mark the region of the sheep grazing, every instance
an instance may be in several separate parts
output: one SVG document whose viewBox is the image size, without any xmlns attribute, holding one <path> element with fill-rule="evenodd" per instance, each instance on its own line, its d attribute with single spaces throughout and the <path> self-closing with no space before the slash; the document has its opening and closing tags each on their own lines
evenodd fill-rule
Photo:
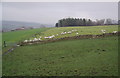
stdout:
<svg viewBox="0 0 120 78">
<path fill-rule="evenodd" d="M 117 33 L 117 31 L 113 31 L 113 33 Z"/>
<path fill-rule="evenodd" d="M 54 37 L 55 37 L 55 35 L 51 35 L 53 36 L 43 37 L 46 39 L 50 39 Z"/>
<path fill-rule="evenodd" d="M 23 41 L 26 42 L 28 42 L 28 40 Z"/>
<path fill-rule="evenodd" d="M 50 36 L 48 38 L 50 39 L 54 37 Z"/>
<path fill-rule="evenodd" d="M 66 33 L 70 34 L 73 32 L 70 31 Z"/>
<path fill-rule="evenodd" d="M 17 45 L 18 48 L 20 45 Z"/>
<path fill-rule="evenodd" d="M 61 35 L 62 33 L 62 35 L 66 33 L 62 32 Z"/>
<path fill-rule="evenodd" d="M 101 29 L 102 33 L 105 33 L 107 31 L 102 29 L 102 31 Z"/>
<path fill-rule="evenodd" d="M 34 38 L 34 41 L 38 41 L 38 39 L 36 38 Z"/>
<path fill-rule="evenodd" d="M 55 35 L 52 35 L 52 37 L 55 37 Z"/>
<path fill-rule="evenodd" d="M 42 39 L 38 38 L 39 41 L 42 41 L 40 40 Z"/>
<path fill-rule="evenodd" d="M 32 42 L 32 40 L 29 40 L 29 42 Z"/>
<path fill-rule="evenodd" d="M 54 35 L 50 36 L 48 37 L 51 38 L 55 37 L 55 35 Z"/>
<path fill-rule="evenodd" d="M 75 33 L 78 34 L 80 33 Z"/>
<path fill-rule="evenodd" d="M 50 37 L 45 37 L 43 38 L 48 39 Z"/>
</svg>

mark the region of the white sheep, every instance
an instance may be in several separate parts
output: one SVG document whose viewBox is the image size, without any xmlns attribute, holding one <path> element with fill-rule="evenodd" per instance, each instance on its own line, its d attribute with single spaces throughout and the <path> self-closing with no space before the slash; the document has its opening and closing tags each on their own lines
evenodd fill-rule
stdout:
<svg viewBox="0 0 120 78">
<path fill-rule="evenodd" d="M 66 33 L 70 34 L 73 32 L 70 31 Z"/>
<path fill-rule="evenodd" d="M 117 31 L 113 31 L 113 33 L 117 33 Z"/>
<path fill-rule="evenodd" d="M 43 38 L 48 39 L 50 37 L 45 37 Z"/>
<path fill-rule="evenodd" d="M 64 33 L 65 32 L 60 33 L 63 35 Z"/>
<path fill-rule="evenodd" d="M 75 33 L 78 34 L 80 33 Z"/>
<path fill-rule="evenodd" d="M 32 42 L 32 40 L 29 40 L 29 42 Z"/>
<path fill-rule="evenodd" d="M 42 39 L 38 38 L 39 41 L 42 41 L 40 40 Z"/>
<path fill-rule="evenodd" d="M 105 33 L 107 31 L 102 29 L 102 31 L 101 29 L 102 33 Z"/>
<path fill-rule="evenodd" d="M 28 42 L 28 40 L 23 41 L 26 42 Z"/>
<path fill-rule="evenodd" d="M 54 35 L 50 36 L 47 38 L 52 38 L 56 36 Z"/>
<path fill-rule="evenodd" d="M 38 41 L 38 39 L 36 38 L 34 38 L 34 41 Z"/>
<path fill-rule="evenodd" d="M 17 45 L 18 48 L 20 45 Z"/>
</svg>

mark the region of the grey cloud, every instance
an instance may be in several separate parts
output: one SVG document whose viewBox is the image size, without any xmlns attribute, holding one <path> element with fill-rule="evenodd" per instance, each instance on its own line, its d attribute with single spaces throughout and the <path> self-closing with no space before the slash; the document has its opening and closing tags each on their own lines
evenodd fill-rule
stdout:
<svg viewBox="0 0 120 78">
<path fill-rule="evenodd" d="M 118 16 L 118 3 L 116 2 L 7 2 L 3 3 L 3 20 L 9 20 L 20 21 L 35 22 L 50 24 L 54 24 L 60 19 L 66 17 L 75 17 L 84 18 L 82 17 L 87 18 L 96 19 L 109 18 L 117 20 Z"/>
</svg>

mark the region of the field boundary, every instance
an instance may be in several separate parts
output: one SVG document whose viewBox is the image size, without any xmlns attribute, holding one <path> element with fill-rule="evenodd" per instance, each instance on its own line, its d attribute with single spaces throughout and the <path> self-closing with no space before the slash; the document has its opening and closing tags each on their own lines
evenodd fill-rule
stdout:
<svg viewBox="0 0 120 78">
<path fill-rule="evenodd" d="M 46 43 L 60 41 L 64 40 L 68 40 L 81 39 L 86 39 L 99 38 L 111 36 L 119 36 L 120 34 L 120 32 L 116 32 L 118 33 L 106 33 L 98 35 L 81 35 L 69 37 L 66 37 L 54 39 L 45 40 L 41 41 L 29 42 L 21 42 L 17 44 L 21 46 L 34 44 Z"/>
<path fill-rule="evenodd" d="M 113 36 L 120 36 L 120 32 L 116 32 L 118 33 L 106 33 L 98 35 L 81 35 L 69 37 L 58 38 L 56 39 L 51 39 L 42 41 L 30 42 L 24 43 L 26 42 L 21 42 L 19 43 L 15 46 L 14 46 L 7 51 L 2 54 L 3 56 L 9 53 L 10 52 L 11 52 L 16 48 L 19 46 L 17 45 L 22 46 L 23 46 L 35 44 L 43 44 L 53 42 L 61 41 L 65 40 L 69 40 L 82 39 L 93 39 L 106 37 Z"/>
</svg>

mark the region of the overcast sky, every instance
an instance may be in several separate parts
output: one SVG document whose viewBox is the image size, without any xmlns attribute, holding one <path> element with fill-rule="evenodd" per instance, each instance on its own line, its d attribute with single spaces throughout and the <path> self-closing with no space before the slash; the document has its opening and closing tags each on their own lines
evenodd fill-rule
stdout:
<svg viewBox="0 0 120 78">
<path fill-rule="evenodd" d="M 72 3 L 68 2 L 62 2 L 64 3 L 56 2 L 57 3 L 53 2 L 3 2 L 2 5 L 3 20 L 18 21 L 31 22 L 35 22 L 45 24 L 55 24 L 59 19 L 68 17 L 85 18 L 89 18 L 94 20 L 97 19 L 101 19 L 110 18 L 116 20 L 118 19 L 118 3 L 116 2 L 70 2 Z"/>
</svg>

